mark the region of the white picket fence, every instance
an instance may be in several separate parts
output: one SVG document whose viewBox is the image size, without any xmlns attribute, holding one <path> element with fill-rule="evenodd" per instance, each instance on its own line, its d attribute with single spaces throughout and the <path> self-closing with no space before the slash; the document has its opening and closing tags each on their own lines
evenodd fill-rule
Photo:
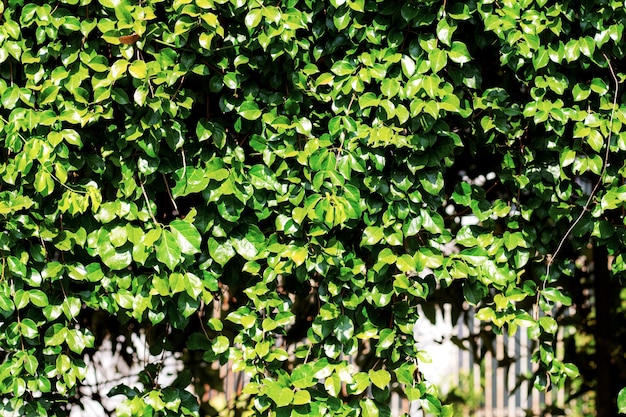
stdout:
<svg viewBox="0 0 626 417">
<path fill-rule="evenodd" d="M 524 328 L 519 328 L 515 335 L 496 335 L 490 340 L 486 338 L 478 338 L 480 322 L 474 318 L 472 309 L 466 310 L 470 327 L 460 319 L 458 323 L 452 324 L 451 309 L 447 304 L 442 311 L 438 309 L 436 324 L 431 324 L 425 317 L 417 322 L 415 335 L 416 339 L 433 359 L 432 364 L 420 364 L 420 369 L 427 379 L 438 385 L 443 398 L 447 397 L 450 403 L 457 399 L 457 414 L 464 416 L 487 417 L 508 417 L 549 416 L 545 411 L 548 406 L 555 406 L 565 410 L 567 415 L 573 415 L 574 404 L 566 404 L 566 391 L 555 389 L 545 392 L 534 389 L 529 378 L 537 368 L 532 361 L 533 342 Z M 397 394 L 392 401 L 392 415 L 396 416 L 408 411 L 407 406 Z M 562 359 L 564 330 L 560 329 L 557 337 L 556 356 Z M 411 417 L 422 417 L 421 412 L 411 412 Z M 463 349 L 453 342 L 453 340 L 462 341 Z M 485 352 L 478 360 L 474 352 Z M 468 339 L 474 340 L 475 344 L 471 350 Z M 428 335 L 434 335 L 434 341 L 428 341 Z M 486 349 L 485 343 L 490 343 L 493 349 Z"/>
</svg>

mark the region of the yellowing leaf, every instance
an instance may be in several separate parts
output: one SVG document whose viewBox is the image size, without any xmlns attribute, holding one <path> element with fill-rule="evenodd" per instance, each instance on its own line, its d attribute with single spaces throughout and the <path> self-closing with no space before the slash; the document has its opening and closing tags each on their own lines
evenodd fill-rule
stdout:
<svg viewBox="0 0 626 417">
<path fill-rule="evenodd" d="M 298 266 L 302 265 L 307 258 L 308 256 L 308 251 L 306 247 L 302 247 L 295 249 L 291 254 L 291 258 L 297 266 Z"/>
<path fill-rule="evenodd" d="M 383 389 L 387 387 L 391 380 L 391 376 L 389 372 L 383 369 L 379 370 L 368 370 L 368 374 L 372 383 L 379 388 Z"/>
<path fill-rule="evenodd" d="M 147 75 L 147 66 L 145 62 L 141 60 L 136 60 L 132 62 L 132 63 L 128 68 L 128 72 L 130 73 L 132 77 L 139 79 L 146 79 Z"/>
</svg>

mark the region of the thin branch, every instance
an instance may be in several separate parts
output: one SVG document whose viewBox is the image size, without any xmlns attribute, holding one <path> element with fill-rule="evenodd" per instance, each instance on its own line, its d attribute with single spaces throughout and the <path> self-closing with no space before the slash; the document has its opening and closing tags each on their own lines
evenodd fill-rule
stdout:
<svg viewBox="0 0 626 417">
<path fill-rule="evenodd" d="M 186 158 L 185 152 L 183 147 L 181 147 L 181 155 L 183 167 L 183 172 L 181 177 L 184 181 L 185 178 L 187 169 Z"/>
<path fill-rule="evenodd" d="M 149 199 L 143 183 L 139 178 L 137 178 L 139 183 L 142 190 L 142 193 L 146 202 L 148 211 L 155 225 L 159 224 L 154 215 L 151 208 L 150 201 Z"/>
<path fill-rule="evenodd" d="M 605 142 L 606 146 L 602 169 L 598 179 L 589 195 L 587 200 L 581 212 L 578 216 L 571 224 L 561 239 L 554 253 L 547 255 L 547 259 L 546 274 L 543 280 L 542 287 L 542 291 L 546 289 L 547 282 L 550 275 L 550 268 L 559 254 L 568 237 L 577 225 L 582 219 L 584 215 L 588 210 L 593 199 L 603 181 L 606 171 L 610 154 L 610 144 L 612 137 L 613 124 L 615 111 L 617 104 L 619 89 L 619 82 L 610 61 L 607 56 L 603 53 L 609 68 L 613 80 L 615 85 L 613 100 L 613 106 L 611 112 L 609 123 L 609 132 Z M 537 320 L 539 315 L 539 303 L 541 291 L 537 292 L 537 299 L 535 307 L 535 320 Z"/>
<path fill-rule="evenodd" d="M 175 92 L 172 96 L 170 100 L 170 101 L 174 101 L 181 89 L 183 85 L 185 78 L 185 76 L 182 76 L 178 86 Z"/>
<path fill-rule="evenodd" d="M 168 195 L 175 212 L 174 214 L 177 218 L 179 214 L 179 210 L 176 203 L 175 199 L 174 199 L 169 186 L 166 176 L 162 172 L 162 176 L 166 189 Z"/>
</svg>

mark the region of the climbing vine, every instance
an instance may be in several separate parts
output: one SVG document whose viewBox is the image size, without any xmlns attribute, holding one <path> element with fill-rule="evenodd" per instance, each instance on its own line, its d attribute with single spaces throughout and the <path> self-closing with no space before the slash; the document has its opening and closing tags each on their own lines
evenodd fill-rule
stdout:
<svg viewBox="0 0 626 417">
<path fill-rule="evenodd" d="M 6 0 L 0 4 L 0 315 L 0 415 L 60 416 L 79 403 L 88 360 L 108 336 L 124 329 L 144 334 L 152 356 L 178 351 L 206 363 L 229 363 L 249 379 L 242 393 L 256 415 L 388 415 L 391 387 L 432 415 L 451 416 L 452 406 L 441 403 L 436 388 L 420 376 L 419 365 L 424 356 L 412 334 L 419 306 L 443 291 L 476 308 L 478 318 L 498 333 L 528 331 L 537 342 L 535 388 L 562 387 L 579 369 L 555 353 L 555 336 L 561 321 L 554 307 L 574 303 L 564 281 L 575 279 L 577 255 L 590 246 L 607 248 L 613 282 L 619 283 L 624 271 L 625 134 L 626 106 L 622 101 L 624 7 L 615 1 L 554 2 L 545 0 L 453 1 L 288 0 L 270 3 L 259 0 L 75 0 L 41 1 Z M 144 367 L 138 386 L 120 385 L 112 394 L 124 396 L 116 416 L 201 414 L 197 367 L 168 386 L 159 385 L 160 364 Z"/>
</svg>

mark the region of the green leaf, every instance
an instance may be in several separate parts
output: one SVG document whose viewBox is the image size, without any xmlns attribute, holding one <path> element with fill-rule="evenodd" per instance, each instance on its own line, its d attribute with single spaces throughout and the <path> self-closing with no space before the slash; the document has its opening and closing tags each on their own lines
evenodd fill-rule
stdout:
<svg viewBox="0 0 626 417">
<path fill-rule="evenodd" d="M 463 294 L 466 301 L 472 305 L 476 305 L 484 298 L 487 293 L 487 287 L 477 281 L 473 283 L 465 282 L 463 286 Z"/>
<path fill-rule="evenodd" d="M 43 168 L 36 173 L 35 178 L 35 190 L 40 193 L 44 196 L 50 195 L 54 190 L 54 181 L 50 172 Z"/>
<path fill-rule="evenodd" d="M 377 352 L 381 352 L 386 349 L 392 346 L 395 342 L 396 338 L 396 334 L 394 330 L 390 329 L 383 329 L 380 334 L 379 341 L 377 345 Z"/>
<path fill-rule="evenodd" d="M 185 168 L 182 168 L 176 172 L 176 184 L 172 189 L 172 194 L 173 198 L 177 198 L 195 193 L 199 193 L 205 190 L 212 179 L 221 180 L 228 176 L 228 170 L 224 169 L 204 169 L 189 167 Z"/>
<path fill-rule="evenodd" d="M 578 83 L 573 87 L 572 92 L 572 94 L 575 101 L 582 101 L 588 98 L 591 92 L 592 91 L 583 84 L 579 83 Z"/>
<path fill-rule="evenodd" d="M 294 368 L 291 374 L 291 382 L 294 387 L 298 389 L 303 389 L 311 387 L 316 385 L 317 381 L 314 376 L 313 368 L 309 365 L 305 364 L 301 364 Z"/>
<path fill-rule="evenodd" d="M 169 290 L 170 288 L 172 294 L 174 294 L 182 292 L 185 290 L 185 280 L 183 274 L 179 273 L 172 273 L 169 277 Z"/>
<path fill-rule="evenodd" d="M 48 305 L 49 303 L 48 297 L 47 297 L 46 293 L 40 290 L 35 289 L 29 291 L 29 296 L 30 302 L 34 305 L 38 307 L 44 307 Z"/>
<path fill-rule="evenodd" d="M 572 302 L 571 298 L 558 289 L 553 287 L 549 287 L 542 290 L 541 294 L 548 300 L 554 302 L 560 303 L 566 306 L 570 306 Z"/>
<path fill-rule="evenodd" d="M 374 106 L 378 106 L 380 100 L 379 99 L 375 94 L 371 92 L 367 92 L 359 97 L 358 101 L 359 105 L 361 108 L 365 108 Z"/>
<path fill-rule="evenodd" d="M 420 402 L 425 412 L 429 414 L 436 415 L 441 415 L 441 402 L 438 398 L 431 394 L 426 394 Z"/>
<path fill-rule="evenodd" d="M 409 56 L 407 55 L 403 55 L 401 59 L 401 64 L 402 70 L 404 74 L 407 79 L 412 77 L 414 74 L 416 69 L 416 65 L 414 60 Z"/>
<path fill-rule="evenodd" d="M 210 238 L 208 244 L 209 249 L 209 253 L 213 260 L 214 260 L 222 266 L 226 264 L 231 258 L 235 256 L 236 252 L 232 244 L 229 240 L 221 243 L 214 238 Z"/>
<path fill-rule="evenodd" d="M 19 24 L 16 21 L 12 20 L 6 20 L 3 25 L 4 29 L 9 36 L 13 39 L 15 40 L 19 39 L 21 33 Z"/>
<path fill-rule="evenodd" d="M 327 85 L 331 85 L 333 84 L 334 76 L 330 73 L 321 73 L 323 74 L 319 75 L 317 79 L 315 84 L 316 86 Z"/>
<path fill-rule="evenodd" d="M 194 225 L 182 220 L 174 220 L 169 225 L 172 233 L 181 252 L 184 254 L 192 255 L 200 252 L 200 247 L 202 239 L 200 234 Z"/>
<path fill-rule="evenodd" d="M 304 390 L 300 390 L 295 392 L 294 396 L 293 401 L 292 400 L 293 405 L 303 405 L 310 404 L 312 400 L 311 393 L 310 395 L 309 391 Z"/>
<path fill-rule="evenodd" d="M 369 375 L 364 372 L 358 372 L 353 375 L 353 383 L 348 385 L 347 387 L 350 393 L 357 395 L 363 392 L 370 387 L 370 382 Z"/>
<path fill-rule="evenodd" d="M 99 244 L 99 254 L 102 260 L 110 269 L 115 270 L 120 270 L 124 269 L 128 267 L 132 261 L 132 254 L 129 250 L 125 250 L 121 248 L 116 248 L 108 242 L 103 242 L 105 243 Z"/>
<path fill-rule="evenodd" d="M 291 404 L 294 398 L 294 393 L 291 389 L 284 387 L 279 386 L 281 385 L 276 384 L 272 384 L 267 391 L 267 395 L 275 402 L 277 406 L 281 407 L 286 406 Z"/>
<path fill-rule="evenodd" d="M 586 56 L 591 58 L 593 55 L 597 44 L 595 40 L 589 36 L 580 39 L 579 42 L 580 51 Z"/>
<path fill-rule="evenodd" d="M 383 369 L 379 370 L 375 370 L 369 369 L 368 374 L 372 383 L 379 388 L 382 389 L 386 388 L 389 384 L 391 380 L 391 376 L 389 372 Z"/>
<path fill-rule="evenodd" d="M 261 110 L 259 108 L 257 103 L 253 101 L 246 101 L 239 107 L 238 112 L 244 119 L 251 120 L 256 120 L 260 118 L 262 114 Z"/>
<path fill-rule="evenodd" d="M 24 368 L 30 375 L 35 376 L 37 375 L 37 369 L 39 365 L 39 363 L 36 357 L 32 355 L 27 355 L 24 361 Z"/>
<path fill-rule="evenodd" d="M 448 15 L 452 18 L 456 20 L 466 20 L 471 18 L 471 14 L 470 7 L 466 4 L 460 3 L 456 3 L 451 5 L 448 11 Z"/>
<path fill-rule="evenodd" d="M 618 412 L 621 413 L 626 413 L 626 388 L 622 388 L 619 393 L 617 398 Z"/>
<path fill-rule="evenodd" d="M 135 91 L 133 95 L 133 98 L 134 102 L 140 106 L 144 106 L 146 102 L 149 92 L 149 90 L 146 85 L 140 85 Z"/>
<path fill-rule="evenodd" d="M 347 0 L 347 3 L 350 8 L 358 12 L 364 12 L 364 6 L 365 0 Z"/>
<path fill-rule="evenodd" d="M 528 246 L 521 232 L 516 232 L 512 233 L 508 231 L 506 231 L 503 236 L 505 247 L 509 250 L 513 250 L 519 247 L 523 247 L 524 248 L 528 247 Z"/>
<path fill-rule="evenodd" d="M 216 354 L 220 354 L 225 352 L 229 349 L 230 345 L 228 338 L 222 335 L 218 335 L 214 340 L 212 344 L 212 348 L 213 350 Z"/>
<path fill-rule="evenodd" d="M 575 161 L 576 157 L 576 153 L 574 150 L 568 149 L 567 148 L 561 153 L 560 158 L 560 163 L 562 167 L 565 167 L 570 165 Z"/>
<path fill-rule="evenodd" d="M 594 92 L 598 93 L 599 95 L 603 95 L 607 93 L 609 89 L 608 85 L 603 79 L 599 78 L 593 78 L 590 85 L 590 89 Z"/>
<path fill-rule="evenodd" d="M 380 413 L 379 414 L 379 409 L 375 402 L 371 399 L 368 398 L 360 400 L 359 405 L 361 409 L 363 417 L 379 417 Z"/>
<path fill-rule="evenodd" d="M 338 76 L 343 76 L 352 74 L 355 70 L 355 68 L 353 65 L 346 61 L 337 61 L 339 62 L 335 62 L 331 68 L 331 72 Z"/>
<path fill-rule="evenodd" d="M 20 90 L 18 86 L 14 85 L 6 88 L 2 93 L 1 100 L 3 107 L 9 109 L 13 109 L 18 101 L 20 97 Z"/>
<path fill-rule="evenodd" d="M 166 265 L 170 270 L 174 270 L 176 266 L 180 263 L 181 257 L 181 249 L 179 246 L 177 241 L 172 232 L 166 229 L 162 230 L 160 238 L 156 245 L 156 256 L 158 260 Z"/>
<path fill-rule="evenodd" d="M 373 245 L 381 241 L 384 237 L 384 231 L 382 227 L 377 227 L 371 226 L 373 227 L 368 227 L 364 230 L 362 239 L 360 243 L 361 246 L 366 246 Z"/>
<path fill-rule="evenodd" d="M 232 245 L 236 252 L 240 255 L 247 260 L 254 260 L 258 252 L 258 251 L 252 242 L 250 242 L 246 237 L 241 239 L 232 239 Z"/>
<path fill-rule="evenodd" d="M 569 62 L 576 61 L 580 55 L 580 48 L 577 40 L 573 39 L 571 39 L 565 46 L 564 51 L 566 60 Z"/>
<path fill-rule="evenodd" d="M 352 337 L 354 333 L 354 326 L 351 320 L 345 315 L 340 315 L 335 324 L 336 331 L 335 335 L 339 341 L 339 342 L 343 343 L 347 343 Z"/>
<path fill-rule="evenodd" d="M 452 44 L 451 49 L 448 53 L 449 58 L 454 62 L 460 64 L 467 63 L 471 61 L 471 57 L 468 50 L 466 45 L 463 43 L 455 40 Z"/>
<path fill-rule="evenodd" d="M 248 28 L 249 29 L 253 29 L 257 27 L 260 23 L 263 16 L 262 17 L 262 12 L 260 8 L 257 8 L 250 10 L 247 14 L 245 18 L 245 24 Z"/>
<path fill-rule="evenodd" d="M 116 80 L 122 77 L 126 72 L 128 68 L 129 63 L 127 60 L 123 59 L 119 59 L 111 66 L 110 71 L 111 77 L 115 80 Z"/>
<path fill-rule="evenodd" d="M 381 92 L 386 96 L 390 98 L 393 97 L 398 94 L 399 90 L 400 90 L 400 86 L 399 82 L 395 79 L 385 79 L 387 80 L 383 80 L 381 87 Z"/>
<path fill-rule="evenodd" d="M 430 194 L 437 195 L 443 189 L 444 183 L 443 174 L 439 171 L 435 172 L 431 172 L 427 173 L 424 177 L 420 178 L 420 182 L 424 188 L 425 191 Z"/>
<path fill-rule="evenodd" d="M 58 324 L 51 327 L 47 330 L 44 338 L 46 346 L 55 346 L 60 345 L 65 342 L 66 336 L 68 332 L 67 328 L 63 327 L 59 324 Z"/>
<path fill-rule="evenodd" d="M 79 354 L 83 352 L 83 351 L 87 346 L 86 341 L 82 334 L 77 330 L 69 330 L 67 335 L 66 342 L 71 351 Z"/>
<path fill-rule="evenodd" d="M 40 105 L 44 105 L 49 103 L 54 102 L 57 97 L 58 93 L 60 89 L 58 86 L 52 86 L 46 87 L 41 93 L 39 97 L 39 103 Z"/>
<path fill-rule="evenodd" d="M 599 131 L 594 129 L 590 131 L 586 139 L 586 141 L 589 145 L 595 152 L 599 152 L 601 151 L 603 146 L 604 146 L 604 139 Z"/>
<path fill-rule="evenodd" d="M 428 55 L 430 63 L 431 68 L 433 73 L 436 73 L 443 69 L 446 66 L 448 54 L 444 51 L 439 49 L 435 49 L 430 51 Z"/>
<path fill-rule="evenodd" d="M 186 342 L 186 347 L 191 350 L 207 350 L 210 345 L 210 342 L 206 335 L 201 333 L 198 332 L 191 334 L 188 338 Z"/>
<path fill-rule="evenodd" d="M 549 51 L 545 48 L 541 47 L 538 51 L 536 51 L 534 55 L 532 60 L 533 64 L 533 67 L 537 70 L 544 67 L 548 65 L 549 61 Z"/>
<path fill-rule="evenodd" d="M 228 74 L 224 75 L 224 85 L 232 90 L 236 90 L 239 86 L 239 81 L 237 78 L 237 74 L 233 72 L 229 72 Z"/>
<path fill-rule="evenodd" d="M 443 19 L 438 22 L 436 29 L 436 33 L 439 40 L 446 45 L 450 46 L 452 36 L 457 26 L 450 26 L 447 19 Z"/>
<path fill-rule="evenodd" d="M 38 328 L 36 324 L 33 320 L 29 318 L 24 318 L 20 323 L 20 331 L 23 336 L 27 339 L 33 339 L 39 337 L 39 333 Z"/>
<path fill-rule="evenodd" d="M 387 264 L 394 264 L 396 261 L 397 257 L 390 248 L 385 248 L 380 252 L 378 256 L 378 260 Z"/>
<path fill-rule="evenodd" d="M 15 302 L 15 306 L 18 310 L 22 309 L 27 306 L 30 300 L 30 292 L 20 289 L 16 291 L 15 292 L 13 299 L 14 304 Z"/>
<path fill-rule="evenodd" d="M 544 330 L 548 333 L 552 334 L 556 334 L 558 327 L 556 320 L 551 317 L 547 316 L 546 316 L 539 318 L 539 323 Z"/>
</svg>

